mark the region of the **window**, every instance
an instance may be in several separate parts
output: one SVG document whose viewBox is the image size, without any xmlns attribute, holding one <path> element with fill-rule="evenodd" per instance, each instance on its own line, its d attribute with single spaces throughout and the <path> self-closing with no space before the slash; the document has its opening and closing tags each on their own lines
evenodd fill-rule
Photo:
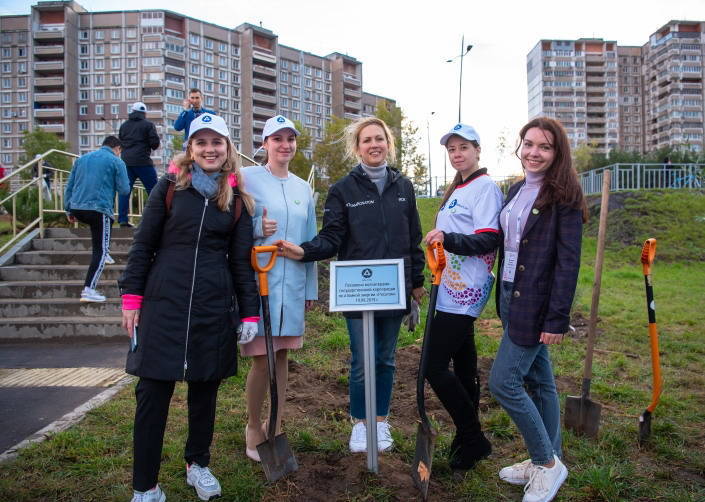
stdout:
<svg viewBox="0 0 705 502">
<path fill-rule="evenodd" d="M 79 62 L 80 68 L 82 70 L 88 70 L 89 68 L 89 61 L 86 59 L 80 60 L 80 64 Z"/>
<path fill-rule="evenodd" d="M 11 149 L 12 147 L 12 139 L 10 138 L 4 138 L 3 141 L 3 148 L 7 149 Z"/>
<path fill-rule="evenodd" d="M 94 121 L 94 129 L 97 131 L 101 131 L 105 130 L 105 122 L 104 120 Z"/>
<path fill-rule="evenodd" d="M 292 108 L 295 109 L 299 109 L 300 105 L 300 102 L 297 100 L 292 100 Z"/>
<path fill-rule="evenodd" d="M 104 45 L 96 45 L 95 48 L 95 54 L 98 55 L 104 55 Z"/>
<path fill-rule="evenodd" d="M 128 73 L 127 78 L 127 83 L 132 84 L 136 84 L 137 82 L 137 74 L 135 73 Z"/>
<path fill-rule="evenodd" d="M 205 48 L 208 49 L 213 49 L 214 45 L 213 40 L 209 39 L 206 38 L 204 42 L 205 44 Z"/>
<path fill-rule="evenodd" d="M 12 103 L 12 94 L 8 92 L 2 94 L 2 103 L 8 104 Z"/>
<path fill-rule="evenodd" d="M 291 95 L 295 97 L 299 97 L 300 95 L 300 91 L 298 88 L 294 87 L 292 87 L 291 91 Z"/>
<path fill-rule="evenodd" d="M 12 67 L 11 63 L 2 63 L 2 72 L 5 73 L 11 73 L 12 71 Z"/>
<path fill-rule="evenodd" d="M 300 77 L 297 75 L 292 75 L 292 84 L 294 85 L 298 85 L 300 82 Z"/>
<path fill-rule="evenodd" d="M 81 90 L 83 91 L 79 91 L 79 100 L 83 101 L 87 101 L 88 99 L 88 91 L 86 90 Z"/>
<path fill-rule="evenodd" d="M 2 87 L 5 88 L 11 88 L 11 79 L 9 78 L 3 78 L 2 81 Z"/>
<path fill-rule="evenodd" d="M 7 58 L 11 58 L 11 48 L 7 47 L 3 47 L 2 50 L 2 57 Z"/>
<path fill-rule="evenodd" d="M 294 72 L 298 72 L 299 70 L 299 64 L 295 62 L 292 62 L 291 69 Z"/>
<path fill-rule="evenodd" d="M 89 76 L 87 75 L 81 75 L 80 78 L 80 85 L 82 86 L 86 86 L 90 85 L 89 82 Z"/>
<path fill-rule="evenodd" d="M 286 60 L 281 60 L 280 64 L 283 69 L 288 69 L 288 61 Z"/>
<path fill-rule="evenodd" d="M 111 38 L 115 40 L 120 38 L 120 30 L 119 30 L 115 29 L 117 30 L 112 30 L 111 34 Z"/>
<path fill-rule="evenodd" d="M 12 131 L 12 124 L 10 123 L 3 123 L 3 133 L 8 134 L 10 134 Z"/>
<path fill-rule="evenodd" d="M 18 73 L 26 73 L 27 71 L 25 62 L 22 62 L 18 63 Z"/>
<path fill-rule="evenodd" d="M 206 91 L 211 92 L 213 91 L 213 82 L 207 81 L 205 83 L 205 87 Z"/>
<path fill-rule="evenodd" d="M 280 103 L 281 107 L 288 108 L 288 98 L 284 97 L 283 96 L 280 100 Z"/>
<path fill-rule="evenodd" d="M 305 110 L 306 112 L 310 112 L 312 111 L 312 107 L 311 103 L 305 103 Z"/>
<path fill-rule="evenodd" d="M 207 63 L 213 64 L 214 62 L 214 55 L 211 53 L 205 53 L 204 56 L 204 62 Z"/>
<path fill-rule="evenodd" d="M 104 60 L 102 59 L 98 59 L 94 60 L 94 69 L 96 70 L 100 70 L 104 69 Z"/>
<path fill-rule="evenodd" d="M 219 106 L 221 110 L 227 110 L 228 108 L 228 100 L 226 99 L 220 99 L 219 102 Z"/>
<path fill-rule="evenodd" d="M 227 72 L 221 70 L 221 71 L 218 72 L 218 78 L 223 81 L 227 80 Z"/>
<path fill-rule="evenodd" d="M 228 63 L 228 58 L 225 56 L 219 56 L 218 60 L 218 64 L 223 67 L 226 67 Z"/>
<path fill-rule="evenodd" d="M 121 60 L 117 58 L 115 58 L 111 60 L 111 68 L 114 69 L 120 69 L 121 65 Z"/>
<path fill-rule="evenodd" d="M 321 78 L 322 76 L 322 70 L 318 68 L 317 67 L 315 71 L 315 75 L 317 78 Z"/>
<path fill-rule="evenodd" d="M 126 30 L 126 34 L 127 38 L 134 38 L 137 36 L 137 32 L 135 28 L 129 28 Z"/>
<path fill-rule="evenodd" d="M 135 58 L 128 58 L 127 61 L 127 68 L 129 69 L 133 69 L 137 68 L 137 59 Z"/>
<path fill-rule="evenodd" d="M 128 88 L 126 92 L 128 101 L 129 100 L 135 100 L 137 97 L 137 90 L 133 88 Z"/>
<path fill-rule="evenodd" d="M 96 89 L 95 91 L 94 89 L 94 98 L 96 101 L 100 101 L 104 100 L 104 90 L 100 89 Z M 99 113 L 102 113 L 102 105 L 97 105 L 96 106 L 96 111 L 98 107 L 99 106 L 101 107 L 101 112 Z"/>
<path fill-rule="evenodd" d="M 219 93 L 224 96 L 227 96 L 228 90 L 226 85 L 224 84 L 219 84 Z"/>
<path fill-rule="evenodd" d="M 304 85 L 307 87 L 312 87 L 312 80 L 309 78 L 305 78 L 304 81 Z"/>
<path fill-rule="evenodd" d="M 239 70 L 239 60 L 237 59 L 233 59 L 232 62 L 232 69 L 235 70 Z"/>
<path fill-rule="evenodd" d="M 81 30 L 79 33 L 79 39 L 82 40 L 88 40 L 89 38 L 89 32 L 86 30 Z"/>
<path fill-rule="evenodd" d="M 211 96 L 206 96 L 205 101 L 207 106 L 213 106 L 214 104 L 214 98 Z"/>
<path fill-rule="evenodd" d="M 281 71 L 280 74 L 280 80 L 283 82 L 287 82 L 288 80 L 288 73 L 283 71 Z"/>
<path fill-rule="evenodd" d="M 227 44 L 222 42 L 220 42 L 218 46 L 218 50 L 221 52 L 227 52 Z"/>
<path fill-rule="evenodd" d="M 88 126 L 88 122 L 86 121 L 79 121 L 79 130 L 84 131 L 88 131 L 89 127 Z"/>
<path fill-rule="evenodd" d="M 200 59 L 200 51 L 191 49 L 193 50 L 190 51 L 190 59 L 195 61 L 199 61 Z"/>
<path fill-rule="evenodd" d="M 87 115 L 88 113 L 88 106 L 86 105 L 82 105 L 80 106 L 79 107 L 79 115 Z"/>
<path fill-rule="evenodd" d="M 200 36 L 194 33 L 190 33 L 189 36 L 189 40 L 192 45 L 199 45 L 200 43 Z"/>
<path fill-rule="evenodd" d="M 312 68 L 309 66 L 305 65 L 304 67 L 304 71 L 305 75 L 310 76 L 312 75 Z"/>
<path fill-rule="evenodd" d="M 104 39 L 104 32 L 101 30 L 97 30 L 94 32 L 94 36 L 95 40 L 100 40 Z"/>
<path fill-rule="evenodd" d="M 168 88 L 166 88 L 166 96 L 178 99 L 184 99 L 184 92 L 185 91 Z"/>
<path fill-rule="evenodd" d="M 137 48 L 136 44 L 132 43 L 128 43 L 130 44 L 127 44 L 127 53 L 133 54 L 137 52 Z"/>
<path fill-rule="evenodd" d="M 111 85 L 115 86 L 119 86 L 121 83 L 121 74 L 117 73 L 118 74 L 112 74 L 111 77 Z"/>
<path fill-rule="evenodd" d="M 121 49 L 120 44 L 111 44 L 111 51 L 110 49 L 111 54 L 119 54 L 121 53 Z"/>
<path fill-rule="evenodd" d="M 281 84 L 283 85 L 280 85 L 280 94 L 284 94 L 284 95 L 288 94 L 288 87 L 289 86 Z"/>
<path fill-rule="evenodd" d="M 200 74 L 200 66 L 196 64 L 191 64 L 190 67 L 190 73 L 193 74 Z"/>
<path fill-rule="evenodd" d="M 111 114 L 114 115 L 119 115 L 120 111 L 120 109 L 119 111 L 120 105 L 118 104 L 112 104 L 111 107 Z"/>
<path fill-rule="evenodd" d="M 205 72 L 204 72 L 206 77 L 213 78 L 214 76 L 214 68 L 210 67 L 205 67 Z"/>
</svg>

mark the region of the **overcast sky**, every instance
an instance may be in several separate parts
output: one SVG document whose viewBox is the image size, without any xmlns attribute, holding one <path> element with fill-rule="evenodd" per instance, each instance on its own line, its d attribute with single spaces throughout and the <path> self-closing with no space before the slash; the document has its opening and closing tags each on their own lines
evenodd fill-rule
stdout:
<svg viewBox="0 0 705 502">
<path fill-rule="evenodd" d="M 432 170 L 434 176 L 443 176 L 444 153 L 439 138 L 457 122 L 458 108 L 459 59 L 452 63 L 445 61 L 461 53 L 461 37 L 474 48 L 463 60 L 462 120 L 476 127 L 481 137 L 482 155 L 481 164 L 497 176 L 519 171 L 518 159 L 511 157 L 499 159 L 496 151 L 498 137 L 504 130 L 514 146 L 518 130 L 527 121 L 526 55 L 540 39 L 572 39 L 594 37 L 617 41 L 621 45 L 643 45 L 651 34 L 671 20 L 705 20 L 705 0 L 592 0 L 588 2 L 545 0 L 521 1 L 496 0 L 480 1 L 308 0 L 295 2 L 275 0 L 122 0 L 118 2 L 103 0 L 78 0 L 88 11 L 144 9 L 166 9 L 231 28 L 245 22 L 260 24 L 278 35 L 280 43 L 323 56 L 333 52 L 347 53 L 363 62 L 363 87 L 365 91 L 396 99 L 406 115 L 420 128 L 422 152 L 427 153 L 427 118 L 430 125 Z M 1 14 L 27 14 L 32 1 L 4 0 L 0 9 Z"/>
</svg>

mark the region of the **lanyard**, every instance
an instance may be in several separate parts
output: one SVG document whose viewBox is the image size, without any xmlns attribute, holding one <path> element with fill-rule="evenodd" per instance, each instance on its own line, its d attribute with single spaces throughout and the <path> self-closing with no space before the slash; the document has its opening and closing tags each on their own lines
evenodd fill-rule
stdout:
<svg viewBox="0 0 705 502">
<path fill-rule="evenodd" d="M 515 205 L 519 198 L 522 191 L 526 185 L 524 183 L 520 188 L 516 195 L 511 202 L 505 214 L 505 226 L 507 230 L 507 235 L 505 238 L 505 248 L 506 246 L 506 237 L 508 237 L 510 225 L 510 215 Z M 527 206 L 523 206 L 521 210 L 517 216 L 516 221 L 516 240 L 515 238 L 516 249 L 518 250 L 519 245 L 521 237 L 521 218 Z"/>
</svg>

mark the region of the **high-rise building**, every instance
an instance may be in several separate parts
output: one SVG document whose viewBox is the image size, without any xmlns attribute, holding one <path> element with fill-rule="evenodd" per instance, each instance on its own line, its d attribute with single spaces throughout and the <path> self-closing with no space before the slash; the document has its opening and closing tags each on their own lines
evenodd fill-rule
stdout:
<svg viewBox="0 0 705 502">
<path fill-rule="evenodd" d="M 527 54 L 528 118 L 544 115 L 559 119 L 566 128 L 573 147 L 588 143 L 601 154 L 617 148 L 643 153 L 664 147 L 685 145 L 696 151 L 703 151 L 703 140 L 705 88 L 703 84 L 703 58 L 705 54 L 705 22 L 671 21 L 650 36 L 644 47 L 620 46 L 616 42 L 599 39 L 558 40 L 542 40 Z"/>
<path fill-rule="evenodd" d="M 312 147 L 304 153 L 309 156 L 316 142 L 322 140 L 324 127 L 333 115 L 353 119 L 363 116 L 363 103 L 382 101 L 385 105 L 396 106 L 393 100 L 370 95 L 362 91 L 362 63 L 350 56 L 334 52 L 326 56 L 319 56 L 280 44 L 275 33 L 262 27 L 246 23 L 234 28 L 227 28 L 166 10 L 90 12 L 74 1 L 40 1 L 25 15 L 0 16 L 0 161 L 7 165 L 16 164 L 22 152 L 21 140 L 23 131 L 38 127 L 54 133 L 69 142 L 74 152 L 83 153 L 96 148 L 107 134 L 115 133 L 128 114 L 131 103 L 142 100 L 148 107 L 147 118 L 154 122 L 162 139 L 162 147 L 154 153 L 155 163 L 162 165 L 172 154 L 172 138 L 182 135 L 172 129 L 174 121 L 182 110 L 182 103 L 190 88 L 199 88 L 204 96 L 204 106 L 223 116 L 231 129 L 232 139 L 244 154 L 253 155 L 261 144 L 264 122 L 278 112 L 300 122 L 312 136 Z"/>
</svg>

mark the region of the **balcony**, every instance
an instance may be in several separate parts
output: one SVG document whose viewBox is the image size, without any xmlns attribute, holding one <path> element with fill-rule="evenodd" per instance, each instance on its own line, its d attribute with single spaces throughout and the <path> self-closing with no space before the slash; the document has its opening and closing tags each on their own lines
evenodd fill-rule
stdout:
<svg viewBox="0 0 705 502">
<path fill-rule="evenodd" d="M 34 109 L 33 112 L 35 118 L 64 118 L 64 108 L 45 108 L 43 109 Z"/>
<path fill-rule="evenodd" d="M 276 79 L 277 74 L 276 69 L 269 67 L 261 65 L 254 64 L 253 67 L 253 74 L 257 75 L 257 74 L 266 76 L 275 77 Z"/>
<path fill-rule="evenodd" d="M 63 39 L 65 35 L 63 24 L 55 27 L 50 26 L 45 28 L 40 26 L 40 30 L 33 32 L 33 38 L 36 40 L 52 40 Z"/>
<path fill-rule="evenodd" d="M 257 50 L 253 50 L 252 55 L 253 61 L 257 61 L 264 62 L 272 64 L 276 64 L 277 60 L 276 56 Z"/>
<path fill-rule="evenodd" d="M 143 95 L 143 99 L 142 100 L 145 104 L 150 103 L 163 103 L 164 101 L 164 96 L 162 95 Z"/>
<path fill-rule="evenodd" d="M 169 58 L 176 59 L 184 61 L 185 60 L 185 56 L 183 52 L 179 52 L 168 50 L 165 51 L 165 56 Z"/>
<path fill-rule="evenodd" d="M 254 134 L 253 137 L 253 142 L 261 144 L 262 142 L 262 135 L 260 134 Z"/>
<path fill-rule="evenodd" d="M 259 88 L 269 90 L 276 90 L 277 86 L 276 82 L 274 82 L 267 80 L 255 78 L 253 80 L 253 88 Z"/>
<path fill-rule="evenodd" d="M 185 76 L 185 69 L 171 65 L 167 65 L 163 68 L 165 72 L 181 76 Z"/>
<path fill-rule="evenodd" d="M 266 117 L 267 119 L 271 117 L 275 114 L 275 109 L 271 108 L 267 108 L 260 106 L 254 106 L 253 109 L 253 115 L 262 117 Z"/>
<path fill-rule="evenodd" d="M 361 117 L 359 116 L 361 115 L 347 112 L 344 114 L 344 118 L 351 120 L 356 120 Z"/>
<path fill-rule="evenodd" d="M 142 57 L 161 57 L 162 53 L 161 49 L 143 49 L 142 53 Z"/>
<path fill-rule="evenodd" d="M 43 131 L 47 132 L 56 133 L 64 133 L 65 129 L 65 127 L 63 123 L 57 124 L 56 123 L 52 124 L 43 124 L 39 123 L 37 124 Z"/>
<path fill-rule="evenodd" d="M 44 71 L 49 71 L 64 70 L 64 61 L 48 61 L 44 62 L 34 62 L 34 70 L 39 72 Z"/>
<path fill-rule="evenodd" d="M 47 87 L 64 86 L 64 77 L 40 77 L 34 79 L 34 83 L 35 87 Z"/>
<path fill-rule="evenodd" d="M 354 101 L 346 100 L 345 99 L 344 104 L 346 108 L 350 108 L 354 110 L 358 110 L 358 112 L 361 108 L 361 103 L 358 101 Z"/>
<path fill-rule="evenodd" d="M 345 85 L 354 86 L 361 86 L 361 79 L 359 78 L 355 75 L 347 73 L 344 73 L 343 76 L 344 83 Z"/>
<path fill-rule="evenodd" d="M 148 88 L 163 87 L 163 81 L 161 80 L 144 80 L 142 86 L 144 88 Z"/>
<path fill-rule="evenodd" d="M 349 87 L 344 87 L 344 92 L 345 96 L 355 97 L 360 98 L 362 97 L 362 93 L 360 90 L 348 88 Z"/>
<path fill-rule="evenodd" d="M 35 46 L 33 50 L 33 54 L 37 56 L 48 55 L 62 55 L 65 49 L 63 45 L 50 45 L 48 46 Z"/>
<path fill-rule="evenodd" d="M 255 92 L 253 92 L 253 102 L 257 103 L 261 103 L 275 105 L 277 104 L 277 99 L 275 95 L 271 95 Z"/>
<path fill-rule="evenodd" d="M 146 114 L 146 118 L 149 119 L 162 119 L 164 114 L 162 110 L 147 110 Z"/>
<path fill-rule="evenodd" d="M 253 121 L 253 129 L 255 130 L 259 130 L 259 131 L 263 130 L 265 123 L 265 121 L 258 120 L 254 120 L 256 121 Z"/>
<path fill-rule="evenodd" d="M 34 101 L 36 102 L 45 103 L 64 102 L 64 92 L 48 92 L 46 93 L 34 93 Z"/>
</svg>

